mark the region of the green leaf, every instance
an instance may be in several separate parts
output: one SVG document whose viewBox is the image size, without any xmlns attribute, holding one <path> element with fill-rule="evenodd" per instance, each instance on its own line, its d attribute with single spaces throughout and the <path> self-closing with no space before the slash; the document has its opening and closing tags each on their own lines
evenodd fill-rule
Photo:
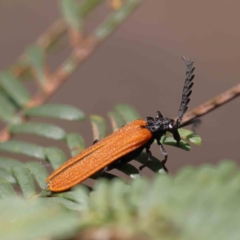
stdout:
<svg viewBox="0 0 240 240">
<path fill-rule="evenodd" d="M 37 81 L 42 85 L 47 82 L 45 78 L 45 55 L 43 50 L 40 46 L 36 45 L 31 45 L 33 46 L 28 47 L 25 52 L 26 59 L 27 61 L 30 65 L 36 72 L 37 77 Z"/>
<path fill-rule="evenodd" d="M 117 11 L 115 11 L 107 16 L 103 23 L 100 24 L 94 32 L 95 38 L 102 40 L 109 36 L 129 15 L 139 6 L 142 1 L 143 0 L 127 0 L 129 1 L 124 1 L 124 3 L 121 8 Z"/>
<path fill-rule="evenodd" d="M 79 8 L 79 4 L 78 4 L 73 0 L 61 0 L 61 9 L 65 20 L 68 25 L 72 28 L 79 31 L 82 26 L 82 22 L 80 18 L 80 15 L 78 10 Z"/>
<path fill-rule="evenodd" d="M 159 219 L 162 224 L 158 225 L 158 227 L 155 231 L 155 235 L 161 233 L 164 235 L 164 239 L 181 239 L 178 237 L 172 237 L 171 233 L 175 234 L 179 232 L 177 227 L 175 229 L 174 218 L 172 223 L 168 216 L 172 215 L 171 209 L 169 209 L 169 205 L 172 205 L 166 201 L 171 201 L 171 189 L 173 189 L 173 182 L 169 175 L 165 174 L 156 176 L 151 184 L 144 184 L 143 187 L 145 187 L 146 191 L 141 193 L 138 205 L 135 206 L 144 206 L 144 208 L 138 209 L 139 214 L 142 218 L 146 217 L 150 220 L 147 224 L 149 228 L 152 221 L 154 222 L 155 217 Z M 152 220 L 151 214 L 155 216 Z M 151 231 L 154 229 L 148 229 Z M 167 229 L 173 229 L 169 231 Z M 139 181 L 140 179 L 135 180 Z M 142 183 L 142 178 L 141 181 Z"/>
<path fill-rule="evenodd" d="M 80 204 L 81 204 L 82 211 L 85 211 L 89 209 L 89 188 L 82 184 L 78 184 L 80 185 L 75 186 L 71 192 L 74 194 L 71 196 L 71 200 L 72 200 L 79 203 Z"/>
<path fill-rule="evenodd" d="M 26 116 L 33 116 L 46 117 L 62 119 L 67 120 L 83 120 L 86 118 L 85 117 L 84 113 L 80 110 L 72 106 L 59 104 L 46 104 L 44 105 L 39 106 L 32 108 L 26 109 L 24 112 Z"/>
<path fill-rule="evenodd" d="M 70 201 L 68 202 L 70 203 L 64 202 L 64 204 L 65 206 L 71 209 L 74 207 L 74 210 L 86 211 L 88 208 L 89 202 L 89 192 L 86 186 L 85 186 L 81 184 L 77 186 L 71 191 L 60 193 L 53 194 L 54 197 L 63 198 Z M 72 205 L 72 203 L 75 203 L 75 205 Z"/>
<path fill-rule="evenodd" d="M 187 140 L 196 145 L 200 146 L 202 144 L 202 140 L 200 136 L 196 134 L 192 133 L 194 134 L 189 135 L 187 138 Z"/>
<path fill-rule="evenodd" d="M 15 177 L 22 191 L 24 197 L 27 198 L 31 198 L 35 196 L 36 194 L 36 192 L 34 182 L 29 170 L 24 167 L 24 165 L 20 165 L 22 166 L 17 166 L 13 167 L 13 174 Z"/>
<path fill-rule="evenodd" d="M 130 204 L 126 204 L 126 202 L 125 198 L 129 196 L 129 186 L 125 183 L 119 179 L 114 179 L 111 183 L 109 187 L 110 188 L 109 201 L 110 209 L 113 209 L 113 214 L 116 219 L 119 223 L 123 223 L 129 222 L 132 220 L 131 215 L 132 211 L 132 207 Z"/>
<path fill-rule="evenodd" d="M 80 6 L 79 13 L 80 11 L 80 16 L 87 17 L 87 15 L 93 11 L 99 4 L 104 3 L 105 0 L 86 0 L 82 2 Z"/>
<path fill-rule="evenodd" d="M 202 141 L 201 137 L 198 135 L 189 130 L 185 129 L 178 129 L 179 133 L 181 137 L 182 138 L 183 138 L 194 144 L 199 146 L 200 144 L 201 146 Z"/>
<path fill-rule="evenodd" d="M 104 179 L 102 180 L 97 182 L 96 186 L 95 187 L 95 191 L 90 193 L 89 206 L 93 212 L 95 212 L 94 216 L 100 219 L 97 219 L 104 222 L 104 221 L 107 217 L 109 214 L 109 207 L 108 209 L 109 201 L 109 196 L 110 192 L 108 191 L 109 187 L 108 183 L 109 182 Z M 94 200 L 97 199 L 98 199 L 98 201 Z M 95 220 L 93 219 L 92 219 L 93 221 Z"/>
<path fill-rule="evenodd" d="M 119 113 L 112 111 L 107 113 L 109 114 L 108 115 L 110 119 L 113 131 L 115 131 L 122 127 L 125 123 L 122 117 Z"/>
<path fill-rule="evenodd" d="M 0 119 L 7 123 L 11 121 L 15 114 L 17 109 L 15 105 L 13 104 L 5 93 L 6 92 L 0 91 Z"/>
<path fill-rule="evenodd" d="M 16 197 L 17 195 L 17 194 L 14 189 L 10 182 L 9 182 L 5 179 L 0 177 L 0 198 L 5 200 L 10 198 L 11 197 Z M 2 215 L 1 213 L 0 217 L 0 219 Z M 0 204 L 1 202 L 1 201 L 0 199 Z M 1 237 L 1 232 L 0 235 Z"/>
<path fill-rule="evenodd" d="M 75 156 L 76 155 L 85 149 L 85 145 L 84 140 L 81 135 L 75 133 L 72 133 L 68 134 L 66 138 L 67 144 L 69 148 L 71 151 L 71 156 Z"/>
<path fill-rule="evenodd" d="M 90 119 L 92 126 L 92 127 L 93 132 L 94 140 L 98 139 L 96 140 L 104 139 L 102 138 L 106 137 L 106 124 L 105 119 L 98 115 L 90 115 Z"/>
<path fill-rule="evenodd" d="M 132 187 L 128 190 L 132 193 L 129 196 L 129 198 L 131 205 L 135 207 L 139 206 L 139 198 L 142 198 L 145 194 L 148 188 L 148 185 L 146 179 L 140 178 L 138 178 L 137 181 L 132 181 L 131 186 Z"/>
<path fill-rule="evenodd" d="M 47 147 L 49 148 L 45 148 L 44 151 L 46 158 L 51 164 L 54 170 L 55 169 L 56 169 L 65 162 L 66 162 L 67 159 L 63 151 L 57 148 L 53 147 Z"/>
<path fill-rule="evenodd" d="M 128 123 L 134 120 L 139 119 L 140 119 L 140 115 L 138 113 L 135 108 L 131 107 L 130 105 L 120 104 L 115 106 L 115 111 L 120 114 L 125 121 L 125 123 Z"/>
<path fill-rule="evenodd" d="M 175 139 L 173 137 L 169 136 L 164 136 L 162 137 L 160 142 L 163 144 L 177 147 L 187 151 L 190 151 L 191 147 L 188 143 L 183 140 L 180 141 L 178 146 L 178 144 L 177 144 Z"/>
<path fill-rule="evenodd" d="M 206 184 L 210 184 L 208 183 L 213 180 L 215 181 L 216 180 L 216 176 L 217 172 L 216 171 L 216 167 L 215 169 L 212 165 L 208 164 L 204 164 L 199 170 L 197 174 L 197 178 L 199 182 Z"/>
<path fill-rule="evenodd" d="M 46 178 L 47 178 L 49 174 L 48 173 L 43 165 L 37 162 L 30 161 L 24 164 L 24 165 L 30 172 L 34 177 L 36 181 L 37 182 L 39 187 L 42 189 L 46 186 Z"/>
<path fill-rule="evenodd" d="M 82 210 L 82 206 L 77 203 L 70 200 L 66 199 L 62 197 L 56 197 L 52 198 L 49 198 L 46 200 L 52 204 L 56 203 L 60 204 L 65 207 L 71 210 L 76 211 L 80 211 Z"/>
<path fill-rule="evenodd" d="M 4 200 L 0 201 L 0 210 L 1 214 L 0 219 L 0 240 L 11 240 L 15 239 L 20 240 L 45 239 L 70 239 L 72 235 L 76 232 L 77 228 L 78 228 L 80 219 L 78 214 L 72 211 L 68 211 L 55 201 L 50 201 L 53 199 L 39 199 L 24 201 L 22 199 L 14 198 Z"/>
<path fill-rule="evenodd" d="M 221 181 L 226 185 L 229 180 L 230 182 L 230 187 L 232 190 L 233 191 L 237 192 L 239 189 L 240 175 L 238 170 L 238 173 L 233 175 L 235 177 L 231 178 L 229 177 L 226 182 L 226 178 L 224 171 L 222 172 L 223 178 L 225 181 Z"/>
<path fill-rule="evenodd" d="M 196 174 L 196 169 L 191 166 L 186 166 L 180 170 L 175 178 L 175 182 L 181 185 L 183 183 L 187 181 L 191 181 L 193 177 L 194 178 Z"/>
<path fill-rule="evenodd" d="M 45 159 L 44 152 L 43 153 L 44 148 L 40 146 L 27 142 L 11 140 L 11 141 L 4 142 L 0 142 L 0 150 L 9 152 L 13 153 L 17 153 L 26 155 L 37 158 L 41 159 Z"/>
<path fill-rule="evenodd" d="M 0 84 L 2 87 L 16 103 L 19 107 L 23 106 L 29 101 L 30 97 L 27 91 L 22 83 L 10 74 L 6 72 L 1 72 L 0 75 Z"/>
<path fill-rule="evenodd" d="M 2 156 L 0 156 L 0 168 L 7 169 L 5 170 L 11 171 L 12 169 L 12 167 L 16 166 L 21 165 L 21 162 L 18 161 L 14 159 Z"/>
<path fill-rule="evenodd" d="M 221 177 L 222 182 L 226 182 L 224 181 L 229 180 L 236 177 L 237 174 L 239 174 L 238 170 L 238 166 L 237 166 L 236 162 L 235 162 L 228 160 L 223 160 L 219 165 L 219 171 L 222 173 L 218 175 Z"/>
<path fill-rule="evenodd" d="M 10 183 L 15 184 L 16 182 L 15 178 L 13 176 L 10 171 L 6 170 L 7 169 L 0 168 L 0 178 L 2 178 L 9 182 Z"/>
<path fill-rule="evenodd" d="M 43 137 L 50 138 L 54 139 L 59 140 L 63 139 L 65 136 L 65 131 L 61 128 L 57 126 L 46 123 L 30 122 L 20 124 L 11 126 L 9 129 L 12 134 L 22 133 L 38 135 Z"/>
</svg>

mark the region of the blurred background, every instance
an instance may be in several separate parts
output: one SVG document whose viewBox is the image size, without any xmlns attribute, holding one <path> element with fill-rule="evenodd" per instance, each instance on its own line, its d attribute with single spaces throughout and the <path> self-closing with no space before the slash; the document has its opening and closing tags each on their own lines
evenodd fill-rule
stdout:
<svg viewBox="0 0 240 240">
<path fill-rule="evenodd" d="M 109 110 L 119 103 L 126 103 L 135 107 L 144 119 L 147 116 L 155 116 L 157 110 L 161 111 L 163 115 L 172 118 L 176 117 L 180 102 L 185 72 L 185 67 L 180 56 L 189 56 L 194 60 L 196 68 L 196 77 L 189 109 L 196 107 L 207 100 L 239 83 L 240 75 L 239 69 L 240 59 L 239 43 L 240 39 L 239 23 L 240 19 L 239 11 L 240 7 L 240 0 L 147 0 L 132 14 L 70 78 L 62 87 L 48 102 L 70 104 L 83 110 L 87 115 L 95 113 L 106 117 Z M 187 152 L 169 146 L 165 146 L 169 154 L 168 167 L 171 172 L 175 172 L 180 168 L 187 165 L 199 165 L 205 163 L 216 163 L 223 159 L 232 159 L 239 163 L 240 126 L 239 128 L 240 116 L 239 109 L 240 97 L 208 114 L 202 118 L 202 123 L 196 131 L 203 139 L 202 147 L 193 146 L 191 151 Z M 4 69 L 11 65 L 22 53 L 26 47 L 33 43 L 42 32 L 54 21 L 60 17 L 58 1 L 24 0 L 0 0 L 0 54 L 0 69 Z M 48 60 L 53 70 L 71 53 L 66 39 L 53 50 Z M 89 121 L 71 124 L 64 122 L 59 123 L 68 131 L 81 133 L 86 140 L 86 145 L 90 145 L 92 141 L 92 133 Z M 105 5 L 98 8 L 88 16 L 84 31 L 86 35 L 105 17 L 107 11 Z M 37 142 L 46 146 L 54 143 L 40 138 Z M 155 156 L 161 158 L 158 146 L 153 146 L 153 152 Z M 31 91 L 35 90 L 30 81 L 27 86 Z"/>
</svg>

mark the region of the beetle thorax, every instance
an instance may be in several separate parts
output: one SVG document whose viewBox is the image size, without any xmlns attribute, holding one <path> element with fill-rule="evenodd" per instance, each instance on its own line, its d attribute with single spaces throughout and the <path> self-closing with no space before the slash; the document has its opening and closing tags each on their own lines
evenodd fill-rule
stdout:
<svg viewBox="0 0 240 240">
<path fill-rule="evenodd" d="M 161 132 L 164 133 L 167 131 L 173 132 L 174 131 L 177 129 L 177 124 L 175 120 L 167 118 L 161 117 L 160 118 L 156 117 L 156 118 L 151 117 L 147 117 L 147 128 L 153 133 Z"/>
</svg>

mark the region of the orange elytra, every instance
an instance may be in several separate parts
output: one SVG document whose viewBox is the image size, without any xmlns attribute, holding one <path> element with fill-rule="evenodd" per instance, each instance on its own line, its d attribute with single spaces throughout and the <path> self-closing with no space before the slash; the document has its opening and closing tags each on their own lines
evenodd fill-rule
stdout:
<svg viewBox="0 0 240 240">
<path fill-rule="evenodd" d="M 181 120 L 188 107 L 192 90 L 194 76 L 193 71 L 194 73 L 193 61 L 187 58 L 183 57 L 186 65 L 186 76 L 183 89 L 182 98 L 178 114 L 178 118 L 176 121 L 172 119 L 166 118 L 158 111 L 156 117 L 147 117 L 146 120 L 135 120 L 127 124 L 118 130 L 84 150 L 64 163 L 49 176 L 46 180 L 48 189 L 53 192 L 60 192 L 68 189 L 83 181 L 100 170 L 107 171 L 117 166 L 117 165 L 126 163 L 135 158 L 145 149 L 148 156 L 148 161 L 139 168 L 141 170 L 148 164 L 152 157 L 150 147 L 154 140 L 156 140 L 164 157 L 163 163 L 163 168 L 167 171 L 165 164 L 167 160 L 167 153 L 162 145 L 160 141 L 161 137 L 168 131 L 172 133 L 175 140 L 178 144 L 181 139 L 177 129 L 181 127 Z"/>
</svg>

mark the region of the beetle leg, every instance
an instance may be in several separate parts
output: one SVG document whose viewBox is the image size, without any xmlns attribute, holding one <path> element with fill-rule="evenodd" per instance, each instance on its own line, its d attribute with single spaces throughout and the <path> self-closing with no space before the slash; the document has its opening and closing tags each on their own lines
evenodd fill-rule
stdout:
<svg viewBox="0 0 240 240">
<path fill-rule="evenodd" d="M 100 171 L 100 177 L 103 177 L 104 174 L 113 169 L 114 168 L 110 166 L 112 165 L 109 165 L 105 167 Z"/>
<path fill-rule="evenodd" d="M 157 139 L 157 143 L 160 147 L 161 153 L 163 154 L 164 158 L 165 159 L 161 161 L 163 162 L 161 163 L 166 164 L 168 156 L 168 154 L 165 149 L 161 143 L 159 139 Z"/>
<path fill-rule="evenodd" d="M 99 174 L 98 177 L 102 177 L 107 179 L 110 180 L 117 177 L 117 176 L 110 174 L 112 173 L 107 173 L 111 170 L 113 169 L 111 168 L 115 168 L 110 165 L 108 166 L 107 166 L 100 171 L 99 170 Z"/>
<path fill-rule="evenodd" d="M 99 139 L 95 139 L 93 142 L 93 145 L 99 141 Z"/>
<path fill-rule="evenodd" d="M 192 119 L 180 125 L 182 126 L 179 127 L 184 127 L 189 125 L 192 124 L 191 130 L 196 134 L 196 131 L 200 124 L 201 124 L 202 120 L 199 118 L 195 118 L 193 119 Z"/>
<path fill-rule="evenodd" d="M 192 130 L 194 134 L 196 134 L 196 130 L 201 123 L 202 122 L 201 119 L 197 118 L 196 118 L 192 120 Z"/>
<path fill-rule="evenodd" d="M 177 143 L 178 146 L 181 139 L 180 135 L 178 131 L 179 130 L 177 130 L 173 132 L 173 136 Z M 159 145 L 159 144 L 158 143 L 158 145 Z M 164 155 L 164 154 L 163 153 L 163 155 Z"/>
<path fill-rule="evenodd" d="M 163 118 L 163 116 L 161 112 L 159 111 L 157 111 L 156 116 L 156 118 Z"/>
<path fill-rule="evenodd" d="M 142 170 L 142 169 L 149 165 L 149 164 L 152 160 L 152 154 L 149 148 L 146 148 L 146 152 L 148 155 L 148 157 L 146 163 L 140 166 L 139 168 L 140 174 Z M 162 145 L 161 144 L 161 148 L 162 146 L 161 151 L 162 149 L 163 148 L 165 154 L 165 158 L 162 162 L 161 160 L 162 169 L 163 168 L 165 172 L 168 172 L 168 170 L 165 166 L 165 165 L 167 158 L 167 153 L 163 147 Z M 163 154 L 163 151 L 162 152 Z"/>
<path fill-rule="evenodd" d="M 118 167 L 118 166 L 123 164 L 122 160 L 120 159 L 122 158 L 119 159 L 115 162 L 112 163 L 104 168 L 103 169 L 101 172 L 101 175 L 104 173 L 109 171 L 113 169 Z"/>
<path fill-rule="evenodd" d="M 109 171 L 109 167 L 107 166 L 101 170 L 100 176 L 101 176 L 108 171 Z"/>
<path fill-rule="evenodd" d="M 146 152 L 148 156 L 147 159 L 146 163 L 142 164 L 139 168 L 140 174 L 142 170 L 142 169 L 146 167 L 147 165 L 148 167 L 148 165 L 152 160 L 152 154 L 150 150 L 150 146 L 149 146 L 147 147 L 146 148 Z"/>
<path fill-rule="evenodd" d="M 166 172 L 168 172 L 168 170 L 165 166 L 166 162 L 167 162 L 168 154 L 163 146 L 160 141 L 160 139 L 156 139 L 157 141 L 157 143 L 160 147 L 161 153 L 163 154 L 164 158 L 165 159 L 161 161 L 162 167 L 165 171 Z"/>
</svg>

